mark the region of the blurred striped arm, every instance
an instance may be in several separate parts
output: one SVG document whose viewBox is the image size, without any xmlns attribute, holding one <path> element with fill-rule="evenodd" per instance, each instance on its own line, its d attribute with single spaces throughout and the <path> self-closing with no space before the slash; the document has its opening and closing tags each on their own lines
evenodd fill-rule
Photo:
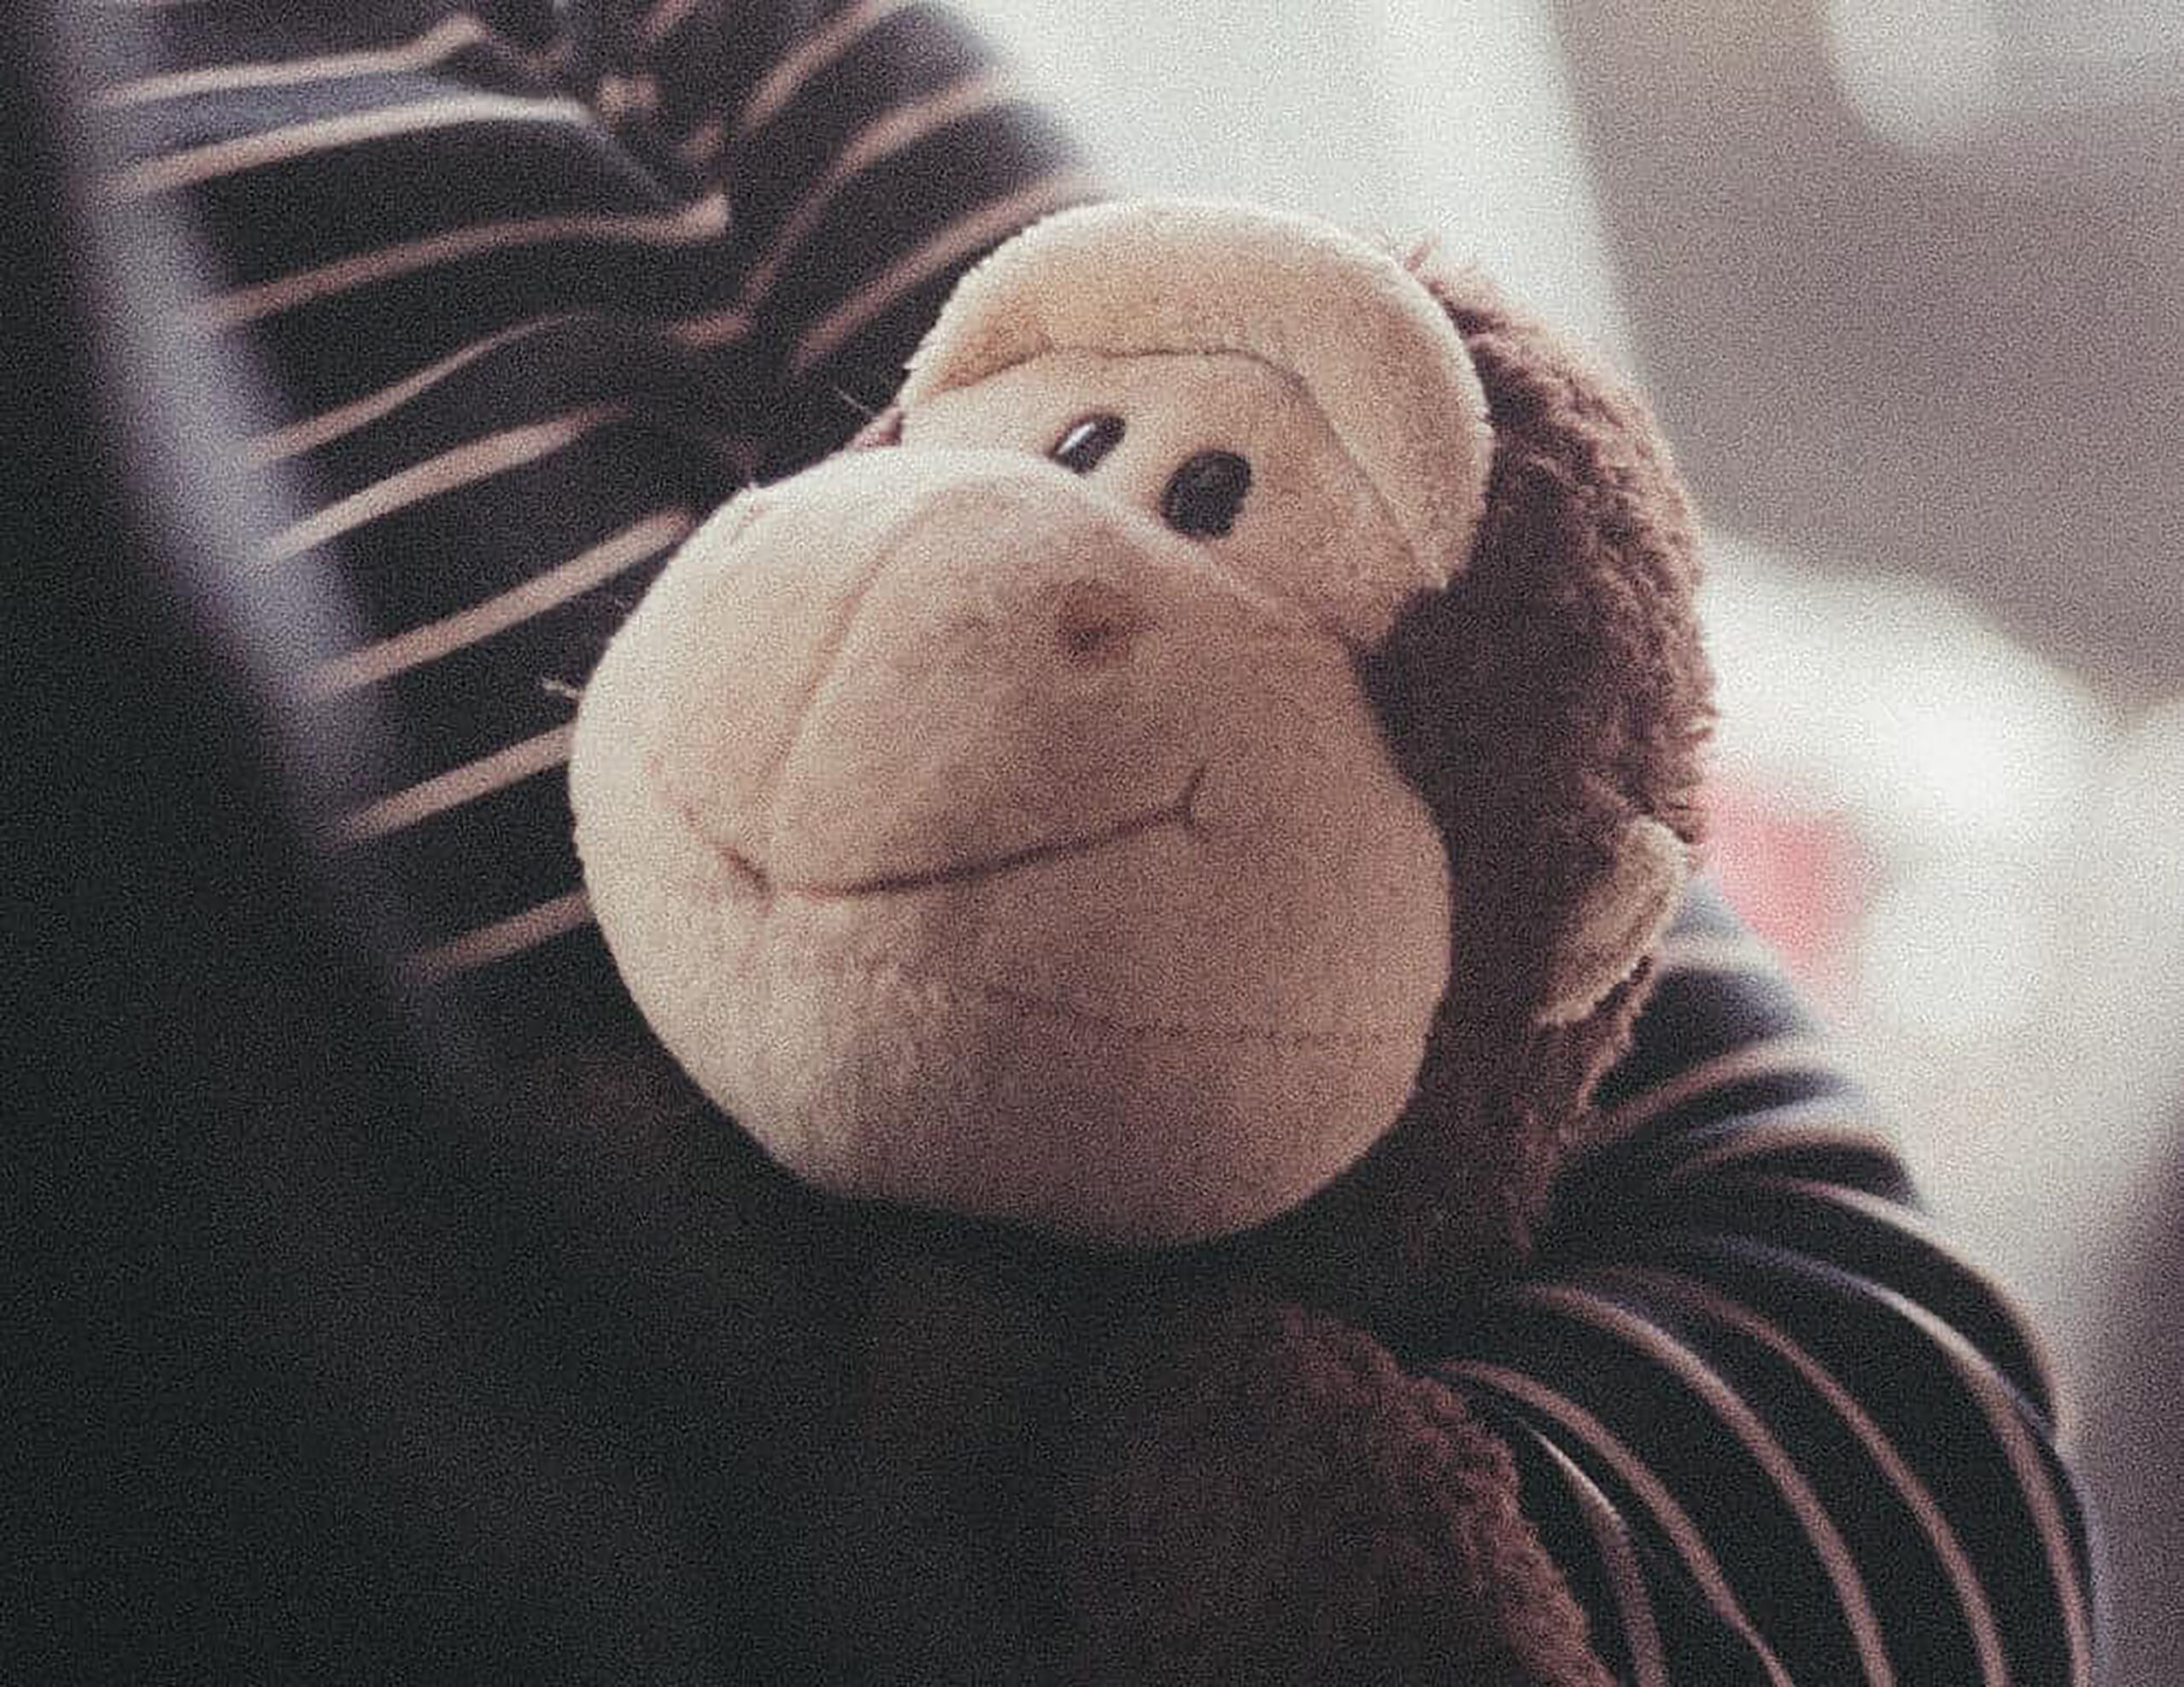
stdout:
<svg viewBox="0 0 2184 1687">
<path fill-rule="evenodd" d="M 2085 1521 L 2056 1445 L 2056 1400 L 2042 1357 L 2003 1295 L 1937 1238 L 1864 1099 L 1831 1068 L 1815 1027 L 1731 915 L 1701 891 L 1670 936 L 1662 979 L 1629 1056 L 1602 1087 L 1606 1137 L 1566 1174 L 1532 1270 L 1457 1335 L 1438 1372 L 1502 1427 L 1517 1454 L 1525 1504 L 1593 1619 L 1597 1650 L 1631 1682 L 2088 1684 L 2093 1678 L 2092 1572 Z"/>
<path fill-rule="evenodd" d="M 571 843 L 564 769 L 573 704 L 601 649 L 677 543 L 720 501 L 835 446 L 892 394 L 903 359 L 961 270 L 1032 217 L 1093 191 L 1076 152 L 1047 119 L 1014 95 L 978 40 L 937 6 L 869 0 L 584 0 L 363 1 L 281 8 L 200 0 L 114 1 L 115 20 L 142 27 L 147 62 L 100 97 L 119 157 L 113 194 L 163 201 L 199 228 L 208 265 L 188 325 L 258 370 L 277 407 L 247 444 L 256 461 L 284 466 L 301 510 L 247 565 L 331 576 L 352 613 L 330 649 L 304 636 L 281 653 L 332 729 L 351 713 L 392 724 L 391 752 L 334 830 L 352 860 L 392 883 L 413 930 L 412 971 L 513 1046 L 627 1027 L 628 1007 L 590 916 Z"/>
</svg>

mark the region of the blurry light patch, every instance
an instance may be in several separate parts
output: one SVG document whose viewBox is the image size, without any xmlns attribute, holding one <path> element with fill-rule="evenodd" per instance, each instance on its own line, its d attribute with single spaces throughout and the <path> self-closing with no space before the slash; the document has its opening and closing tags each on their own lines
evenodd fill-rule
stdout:
<svg viewBox="0 0 2184 1687">
<path fill-rule="evenodd" d="M 1984 0 L 1830 0 L 1825 10 L 1829 50 L 1839 86 L 1868 125 L 1896 142 L 1919 148 L 1944 143 L 1974 132 L 1989 120 L 2002 96 L 2003 44 L 1992 6 Z"/>
<path fill-rule="evenodd" d="M 2080 823 L 2113 732 L 2106 710 L 2080 685 L 1989 627 L 1949 592 L 1913 581 L 1825 576 L 1786 566 L 1728 536 L 1709 535 L 1711 574 L 1701 602 L 1719 681 L 1722 765 L 1744 782 L 1773 784 L 1810 806 L 1842 813 L 1887 857 L 1920 858 L 1933 848 L 2016 849 L 2067 835 Z"/>
<path fill-rule="evenodd" d="M 1863 120 L 1884 137 L 1911 148 L 1943 147 L 1972 140 L 2018 118 L 2118 105 L 2184 90 L 2184 8 L 2173 0 L 1826 0 L 1827 43 L 1838 84 Z"/>
<path fill-rule="evenodd" d="M 1815 952 L 1798 971 L 1809 984 L 1841 977 L 1853 1019 L 1930 1054 L 2009 1041 L 2050 1009 L 2071 933 L 2068 890 L 2117 739 L 2112 712 L 2081 684 L 1996 631 L 1946 589 L 1908 579 L 1828 574 L 1786 563 L 1732 535 L 1708 536 L 1711 575 L 1701 604 L 1719 680 L 1719 780 L 1749 810 L 1833 828 L 1832 878 L 1799 883 L 1792 895 L 1796 939 Z M 1745 831 L 1778 855 L 1781 842 L 1746 824 Z M 1749 881 L 1780 887 L 1780 861 Z"/>
<path fill-rule="evenodd" d="M 2019 764 L 2007 722 L 1980 697 L 1950 696 L 1920 699 L 1905 724 L 1904 752 L 1908 761 L 1921 771 L 1936 807 L 1980 831 L 1990 832 L 2007 826 L 2024 796 L 2022 786 L 2030 771 Z"/>
<path fill-rule="evenodd" d="M 2184 698 L 2152 710 L 2131 729 L 2108 773 L 2100 815 L 2104 826 L 2157 894 L 2164 894 L 2177 918 L 2184 920 Z"/>
<path fill-rule="evenodd" d="M 2057 956 L 2062 920 L 2037 882 L 2001 864 L 1953 857 L 1898 875 L 1875 897 L 1857 942 L 1859 991 L 1870 1009 L 1899 1029 L 1943 1041 L 1971 1041 L 2025 1026 L 2040 1012 Z"/>
<path fill-rule="evenodd" d="M 2085 906 L 2084 946 L 2100 990 L 2076 993 L 2065 1010 L 2088 1044 L 2108 1044 L 2117 1058 L 2146 1067 L 2155 1082 L 2173 1085 L 2184 1076 L 2184 699 L 2148 713 L 2125 737 L 2106 771 L 2097 801 L 2088 811 L 2083 844 L 2077 861 Z"/>
</svg>

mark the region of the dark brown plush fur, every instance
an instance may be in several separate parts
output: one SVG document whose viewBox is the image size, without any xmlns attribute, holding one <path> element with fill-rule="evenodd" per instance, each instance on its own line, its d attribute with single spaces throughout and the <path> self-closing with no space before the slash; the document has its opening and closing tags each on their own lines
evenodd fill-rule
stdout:
<svg viewBox="0 0 2184 1687">
<path fill-rule="evenodd" d="M 1451 313 L 1484 384 L 1496 441 L 1484 520 L 1467 568 L 1446 592 L 1418 599 L 1361 670 L 1397 762 L 1436 815 L 1449 847 L 1454 898 L 1451 984 L 1440 1006 L 1414 1097 L 1400 1122 L 1357 1167 L 1311 1203 L 1236 1247 L 1239 1261 L 1400 1342 L 1442 1323 L 1485 1278 L 1521 1259 L 1560 1153 L 1584 1125 L 1592 1086 L 1627 1042 L 1646 980 L 1635 979 L 1578 1025 L 1540 1029 L 1532 1016 L 1547 988 L 1545 940 L 1632 815 L 1653 815 L 1692 843 L 1700 835 L 1700 751 L 1711 722 L 1711 677 L 1695 623 L 1696 549 L 1688 503 L 1653 418 L 1636 397 L 1471 273 L 1435 270 L 1420 254 L 1412 266 Z"/>
<path fill-rule="evenodd" d="M 1385 1345 L 1342 1319 L 1292 1303 L 1244 1297 L 1136 1321 L 1101 1360 L 1076 1406 L 1060 1483 L 1070 1524 L 1057 1569 L 1100 1681 L 1605 1684 L 1586 1643 L 1583 1618 L 1519 1508 L 1509 1450 L 1444 1386 L 1405 1372 Z"/>
<path fill-rule="evenodd" d="M 693 1160 L 722 1191 L 721 1268 L 762 1299 L 741 1333 L 757 1375 L 795 1378 L 794 1400 L 752 1406 L 748 1441 L 720 1454 L 752 1473 L 751 1544 L 770 1577 L 780 1645 L 834 1679 L 1112 1683 L 1452 1681 L 1594 1687 L 1606 1679 L 1561 1578 L 1517 1510 L 1508 1452 L 1455 1395 L 1398 1362 L 1461 1317 L 1464 1301 L 1521 1260 L 1559 1157 L 1585 1120 L 1588 1092 L 1629 1035 L 1642 976 L 1577 1026 L 1537 1029 L 1550 933 L 1632 815 L 1651 814 L 1693 839 L 1710 685 L 1694 624 L 1692 519 L 1653 424 L 1636 400 L 1471 276 L 1416 267 L 1450 312 L 1484 381 L 1496 440 L 1485 519 L 1470 564 L 1449 591 L 1416 601 L 1360 669 L 1396 759 L 1442 825 L 1453 873 L 1453 971 L 1413 1101 L 1388 1137 L 1351 1171 L 1295 1212 L 1240 1238 L 1144 1257 L 1095 1256 L 987 1224 L 848 1205 L 801 1190 L 744 1145 Z M 667 1078 L 649 1102 L 666 1139 L 700 1145 L 720 1124 L 688 1086 Z M 590 1058 L 589 1079 L 626 1087 L 657 1051 Z"/>
</svg>

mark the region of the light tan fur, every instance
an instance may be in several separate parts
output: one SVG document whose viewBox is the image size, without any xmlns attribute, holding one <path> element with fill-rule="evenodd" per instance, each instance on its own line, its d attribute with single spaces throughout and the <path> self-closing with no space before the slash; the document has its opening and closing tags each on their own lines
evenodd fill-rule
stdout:
<svg viewBox="0 0 2184 1687">
<path fill-rule="evenodd" d="M 782 1164 L 828 1191 L 1012 1220 L 1103 1242 L 1177 1242 L 1241 1231 L 1297 1206 L 1355 1163 L 1405 1110 L 1450 973 L 1450 870 L 1444 834 L 1393 762 L 1356 665 L 1409 604 L 1462 571 L 1491 455 L 1478 380 L 1446 311 L 1401 264 L 1341 233 L 1292 218 L 1189 204 L 1066 212 L 1006 246 L 964 282 L 915 362 L 898 448 L 856 452 L 734 503 L 687 543 L 602 660 L 579 714 L 571 776 L 592 905 L 635 998 L 689 1074 Z M 1542 1021 L 1581 1018 L 1640 965 L 1681 884 L 1681 844 L 1640 826 L 1560 934 Z M 1234 451 L 1252 464 L 1251 490 L 1228 533 L 1187 537 L 1161 525 L 1160 491 L 1177 465 L 1200 450 Z M 1082 477 L 1045 459 L 1072 424 L 1100 413 L 1125 419 L 1116 449 Z"/>
</svg>

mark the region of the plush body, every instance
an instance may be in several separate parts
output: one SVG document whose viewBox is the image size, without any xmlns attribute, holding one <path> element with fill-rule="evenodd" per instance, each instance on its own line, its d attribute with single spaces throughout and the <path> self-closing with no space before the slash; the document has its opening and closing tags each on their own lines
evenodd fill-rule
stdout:
<svg viewBox="0 0 2184 1687">
<path fill-rule="evenodd" d="M 734 502 L 688 543 L 601 662 L 580 715 L 571 780 L 591 900 L 634 996 L 691 1079 L 770 1157 L 749 1180 L 818 1217 L 785 1245 L 759 1207 L 745 1232 L 763 1281 L 828 1235 L 882 1235 L 851 1329 L 817 1296 L 770 1301 L 781 1339 L 846 1354 L 803 1430 L 856 1473 L 806 1514 L 836 1544 L 809 1574 L 882 1631 L 892 1621 L 1008 1679 L 1361 1679 L 1595 1680 L 1582 1619 L 1517 1509 L 1507 1452 L 1446 1388 L 1406 1373 L 1395 1355 L 1519 1260 L 1555 1161 L 1583 1126 L 1589 1087 L 1627 1036 L 1657 937 L 1682 889 L 1706 708 L 1685 502 L 1643 409 L 1472 278 L 1409 264 L 1315 223 L 1223 207 L 1163 204 L 1066 212 L 1004 246 L 957 289 L 868 448 Z"/>
</svg>

